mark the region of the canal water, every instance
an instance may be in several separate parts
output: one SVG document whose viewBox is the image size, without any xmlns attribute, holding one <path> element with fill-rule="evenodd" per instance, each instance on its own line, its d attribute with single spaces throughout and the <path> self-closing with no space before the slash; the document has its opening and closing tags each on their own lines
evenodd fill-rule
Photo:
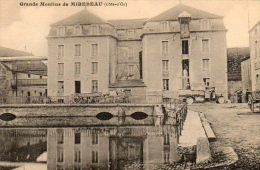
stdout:
<svg viewBox="0 0 260 170">
<path fill-rule="evenodd" d="M 52 126 L 41 128 L 2 128 L 0 131 L 0 169 L 24 169 L 42 169 L 42 164 L 46 164 L 45 169 L 52 170 L 125 170 L 123 169 L 144 170 L 157 169 L 162 165 L 171 164 L 180 160 L 180 158 L 177 152 L 178 136 L 178 128 L 170 120 L 155 120 L 161 118 L 149 117 L 138 117 L 112 118 L 109 120 L 100 120 L 95 117 L 72 118 L 73 126 L 70 122 L 69 126 L 60 126 L 56 127 Z M 82 122 L 93 122 L 85 127 Z M 39 168 L 36 168 L 34 163 L 39 163 Z M 34 166 L 25 166 L 31 164 L 32 162 Z M 62 118 L 56 121 L 62 122 Z M 64 119 L 64 123 L 70 120 Z M 155 124 L 159 121 L 162 123 Z"/>
</svg>

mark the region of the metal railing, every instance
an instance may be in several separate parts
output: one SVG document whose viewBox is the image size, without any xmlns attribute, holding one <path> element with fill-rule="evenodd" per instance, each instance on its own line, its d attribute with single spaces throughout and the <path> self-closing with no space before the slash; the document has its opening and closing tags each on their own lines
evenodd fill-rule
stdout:
<svg viewBox="0 0 260 170">
<path fill-rule="evenodd" d="M 12 86 L 42 86 L 47 85 L 47 79 L 43 78 L 45 79 L 22 79 L 12 80 Z"/>
<path fill-rule="evenodd" d="M 0 96 L 0 104 L 54 104 L 128 104 L 126 103 L 133 104 L 173 104 L 177 105 L 181 103 L 182 102 L 177 99 L 163 99 L 161 95 L 106 95 L 99 93 L 89 93 L 91 94 L 64 96 Z"/>
</svg>

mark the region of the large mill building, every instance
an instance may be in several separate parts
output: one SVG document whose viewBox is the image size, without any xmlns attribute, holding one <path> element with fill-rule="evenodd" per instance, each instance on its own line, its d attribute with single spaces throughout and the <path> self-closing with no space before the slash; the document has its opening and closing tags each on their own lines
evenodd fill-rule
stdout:
<svg viewBox="0 0 260 170">
<path fill-rule="evenodd" d="M 227 70 L 226 37 L 226 29 L 223 23 L 223 17 L 203 11 L 181 4 L 180 4 L 152 18 L 148 19 L 113 20 L 107 21 L 101 18 L 85 9 L 69 17 L 55 23 L 51 25 L 48 37 L 48 92 L 49 96 L 69 95 L 77 93 L 106 92 L 116 89 L 123 89 L 131 91 L 132 95 L 154 96 L 169 95 L 173 97 L 178 96 L 179 90 L 187 89 L 198 90 L 203 90 L 207 87 L 215 87 L 216 93 L 221 94 L 227 97 Z"/>
</svg>

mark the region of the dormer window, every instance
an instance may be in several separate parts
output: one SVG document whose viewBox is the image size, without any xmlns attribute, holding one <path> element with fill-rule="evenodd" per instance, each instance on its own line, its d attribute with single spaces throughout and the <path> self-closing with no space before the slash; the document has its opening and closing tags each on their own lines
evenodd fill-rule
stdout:
<svg viewBox="0 0 260 170">
<path fill-rule="evenodd" d="M 161 22 L 161 30 L 165 32 L 166 30 L 167 32 L 169 28 L 169 24 L 166 20 L 165 22 Z"/>
<path fill-rule="evenodd" d="M 76 26 L 75 25 L 74 32 L 77 36 L 78 35 L 82 33 L 82 30 L 80 25 Z"/>
<path fill-rule="evenodd" d="M 189 25 L 191 20 L 191 16 L 188 12 L 184 11 L 178 15 L 178 19 L 180 24 L 180 28 L 181 38 L 189 38 L 190 36 L 190 32 Z"/>
<path fill-rule="evenodd" d="M 209 30 L 210 28 L 210 24 L 209 20 L 205 19 L 204 19 L 200 21 L 201 29 L 202 30 Z"/>
<path fill-rule="evenodd" d="M 98 34 L 98 26 L 96 25 L 92 25 L 91 28 L 92 35 L 93 34 L 95 34 L 93 35 Z"/>
<path fill-rule="evenodd" d="M 58 27 L 57 34 L 59 36 L 64 36 L 65 34 L 65 27 Z"/>
<path fill-rule="evenodd" d="M 134 30 L 132 29 L 130 29 L 126 32 L 128 32 L 128 36 L 130 37 L 134 36 Z"/>
</svg>

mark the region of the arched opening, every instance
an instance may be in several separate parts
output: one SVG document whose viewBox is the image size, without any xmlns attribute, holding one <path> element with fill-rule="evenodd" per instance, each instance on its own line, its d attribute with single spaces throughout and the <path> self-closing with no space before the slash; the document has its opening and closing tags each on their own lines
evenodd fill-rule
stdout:
<svg viewBox="0 0 260 170">
<path fill-rule="evenodd" d="M 101 112 L 97 114 L 96 117 L 100 120 L 110 120 L 113 116 L 111 113 L 107 112 Z"/>
<path fill-rule="evenodd" d="M 15 119 L 16 117 L 17 116 L 11 113 L 4 113 L 0 115 L 0 119 L 4 121 L 11 121 Z"/>
<path fill-rule="evenodd" d="M 147 118 L 148 116 L 146 113 L 142 112 L 133 112 L 135 113 L 131 114 L 131 117 L 136 120 L 142 120 Z"/>
</svg>

